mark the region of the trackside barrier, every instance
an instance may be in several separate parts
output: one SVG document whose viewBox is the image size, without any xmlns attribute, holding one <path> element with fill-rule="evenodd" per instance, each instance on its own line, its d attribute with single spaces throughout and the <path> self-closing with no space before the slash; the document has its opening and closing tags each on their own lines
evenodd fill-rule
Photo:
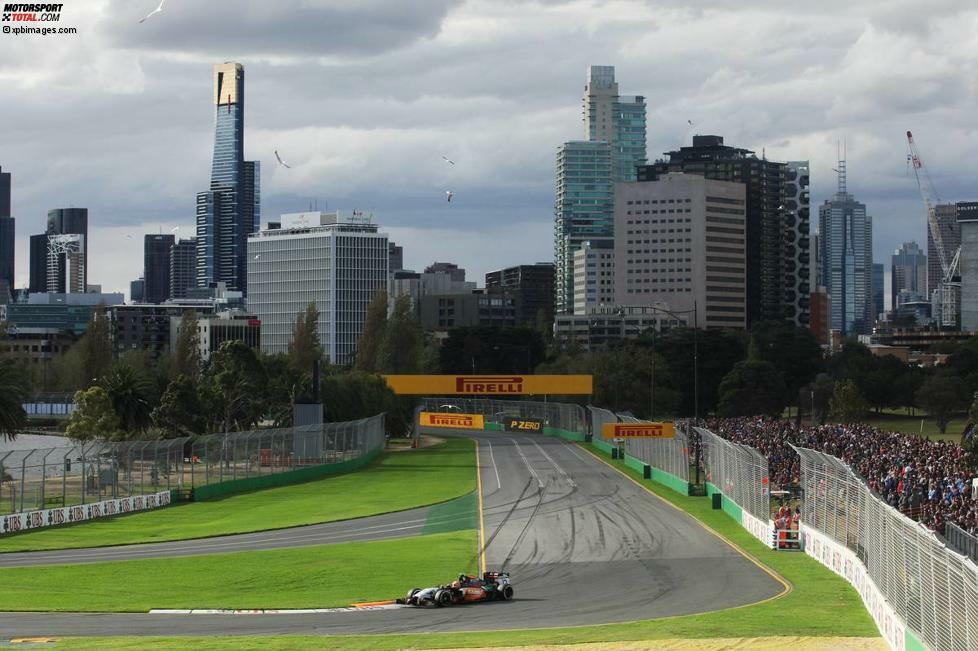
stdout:
<svg viewBox="0 0 978 651">
<path fill-rule="evenodd" d="M 504 431 L 506 420 L 513 419 L 532 420 L 542 422 L 542 432 L 546 435 L 555 436 L 571 441 L 585 441 L 587 434 L 587 416 L 583 407 L 577 404 L 515 400 L 502 400 L 456 397 L 427 397 L 422 399 L 421 410 L 431 412 L 456 412 L 468 414 L 481 414 L 485 420 L 485 431 Z"/>
<path fill-rule="evenodd" d="M 794 447 L 801 459 L 801 480 L 805 497 L 801 520 L 806 552 L 848 580 L 860 593 L 881 632 L 894 649 L 932 649 L 936 651 L 969 651 L 978 648 L 978 567 L 972 561 L 950 549 L 931 531 L 881 501 L 844 461 L 833 456 L 805 448 Z"/>
<path fill-rule="evenodd" d="M 14 533 L 41 528 L 73 523 L 167 506 L 171 503 L 171 491 L 163 491 L 141 496 L 128 497 L 72 506 L 40 510 L 6 515 L 0 518 L 0 534 Z"/>
<path fill-rule="evenodd" d="M 133 498 L 146 497 L 153 508 L 188 497 L 199 500 L 240 491 L 292 483 L 359 468 L 375 457 L 385 446 L 384 414 L 356 421 L 163 440 L 145 440 L 118 442 L 94 441 L 58 448 L 15 450 L 0 454 L 0 514 L 15 514 L 11 527 L 0 530 L 0 534 L 13 532 L 25 513 L 31 523 L 50 518 L 50 525 L 89 519 L 76 517 L 78 505 L 100 517 L 135 511 Z"/>
</svg>

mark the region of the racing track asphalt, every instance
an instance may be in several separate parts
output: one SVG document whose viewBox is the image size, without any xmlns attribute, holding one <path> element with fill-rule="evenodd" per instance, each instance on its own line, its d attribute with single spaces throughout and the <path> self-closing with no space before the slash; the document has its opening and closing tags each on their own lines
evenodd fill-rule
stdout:
<svg viewBox="0 0 978 651">
<path fill-rule="evenodd" d="M 534 435 L 487 432 L 474 436 L 479 442 L 488 569 L 509 570 L 517 597 L 512 601 L 433 609 L 404 608 L 391 610 L 306 614 L 225 615 L 26 613 L 0 613 L 0 630 L 4 636 L 75 635 L 207 635 L 407 633 L 572 626 L 620 622 L 702 612 L 758 602 L 781 594 L 787 587 L 682 511 L 654 496 L 585 451 L 559 439 Z M 413 585 L 406 567 L 404 591 Z"/>
</svg>

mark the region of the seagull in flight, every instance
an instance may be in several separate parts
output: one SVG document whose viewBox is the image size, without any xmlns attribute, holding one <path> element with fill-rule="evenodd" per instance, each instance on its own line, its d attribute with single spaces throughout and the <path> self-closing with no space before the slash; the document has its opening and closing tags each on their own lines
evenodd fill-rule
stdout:
<svg viewBox="0 0 978 651">
<path fill-rule="evenodd" d="M 170 233 L 172 234 L 179 230 L 179 226 L 177 226 L 170 229 Z"/>
<path fill-rule="evenodd" d="M 166 0 L 161 0 L 157 8 L 155 9 L 143 18 L 137 22 L 142 23 L 144 22 L 152 16 L 156 14 L 162 12 L 164 4 Z"/>
<path fill-rule="evenodd" d="M 283 160 L 280 156 L 277 150 L 275 150 L 275 156 L 279 164 L 284 167 L 288 169 L 291 169 L 291 167 L 283 161 Z"/>
<path fill-rule="evenodd" d="M 449 190 L 447 192 L 446 190 L 447 200 L 450 204 L 454 195 L 454 192 L 453 192 Z"/>
<path fill-rule="evenodd" d="M 447 156 L 442 155 L 443 160 L 452 165 L 453 167 L 455 164 L 455 162 L 446 157 Z"/>
</svg>

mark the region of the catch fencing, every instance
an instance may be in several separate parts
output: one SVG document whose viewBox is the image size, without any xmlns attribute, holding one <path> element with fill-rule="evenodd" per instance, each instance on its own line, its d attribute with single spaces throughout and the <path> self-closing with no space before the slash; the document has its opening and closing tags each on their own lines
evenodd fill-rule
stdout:
<svg viewBox="0 0 978 651">
<path fill-rule="evenodd" d="M 875 496 L 861 478 L 841 460 L 833 456 L 805 448 L 795 448 L 801 458 L 803 499 L 802 526 L 807 552 L 850 581 L 860 593 L 881 631 L 894 649 L 914 648 L 921 643 L 936 651 L 966 651 L 978 648 L 978 565 L 948 548 L 935 533 L 897 511 Z"/>
<path fill-rule="evenodd" d="M 545 427 L 582 435 L 587 432 L 587 417 L 583 407 L 576 404 L 566 403 L 511 400 L 496 400 L 475 398 L 429 397 L 422 400 L 421 410 L 431 412 L 445 412 L 456 411 L 462 413 L 483 415 L 487 423 L 503 424 L 509 418 L 541 420 Z"/>
<path fill-rule="evenodd" d="M 625 439 L 624 443 L 626 454 L 641 460 L 653 467 L 676 477 L 688 484 L 690 464 L 689 457 L 689 445 L 687 435 L 687 428 L 681 423 L 675 423 L 675 437 L 671 439 Z M 642 423 L 647 422 L 631 416 L 621 415 L 621 423 Z"/>
<path fill-rule="evenodd" d="M 304 468 L 351 461 L 380 451 L 385 445 L 384 414 L 356 421 L 218 434 L 174 439 L 115 442 L 91 441 L 70 446 L 0 452 L 0 515 L 56 508 L 159 493 L 163 491 L 188 489 L 288 472 Z"/>
<path fill-rule="evenodd" d="M 751 446 L 729 442 L 705 428 L 694 428 L 699 432 L 702 448 L 702 457 L 706 481 L 748 513 L 766 522 L 770 520 L 770 503 L 768 465 L 767 458 Z"/>
<path fill-rule="evenodd" d="M 978 538 L 962 529 L 952 522 L 947 522 L 945 528 L 945 536 L 948 546 L 954 550 L 967 556 L 978 565 Z"/>
</svg>

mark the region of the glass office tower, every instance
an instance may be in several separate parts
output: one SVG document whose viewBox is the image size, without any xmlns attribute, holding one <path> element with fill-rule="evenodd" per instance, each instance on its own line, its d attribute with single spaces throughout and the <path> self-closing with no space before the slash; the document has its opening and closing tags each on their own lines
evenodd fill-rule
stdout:
<svg viewBox="0 0 978 651">
<path fill-rule="evenodd" d="M 244 106 L 244 73 L 242 64 L 230 62 L 214 66 L 215 139 L 210 190 L 197 194 L 197 287 L 206 287 L 216 282 L 225 282 L 228 289 L 246 292 L 247 275 L 246 252 L 248 235 L 257 231 L 260 219 L 260 162 L 243 160 Z"/>
</svg>

